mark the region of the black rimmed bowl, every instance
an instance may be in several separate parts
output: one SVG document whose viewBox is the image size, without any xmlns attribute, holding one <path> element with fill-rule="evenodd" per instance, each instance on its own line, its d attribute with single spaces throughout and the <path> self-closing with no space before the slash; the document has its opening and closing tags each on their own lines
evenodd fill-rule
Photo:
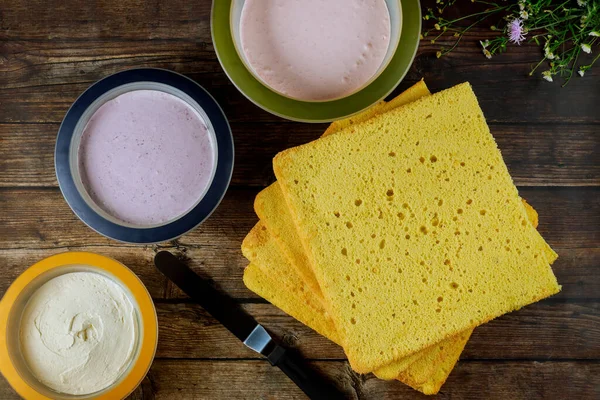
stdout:
<svg viewBox="0 0 600 400">
<path fill-rule="evenodd" d="M 65 199 L 73 211 L 84 223 L 97 232 L 107 237 L 124 242 L 140 244 L 157 243 L 177 238 L 198 226 L 212 214 L 224 196 L 231 180 L 234 162 L 234 145 L 230 127 L 223 111 L 211 95 L 199 85 L 187 77 L 171 71 L 159 69 L 133 69 L 111 75 L 99 81 L 86 90 L 73 104 L 67 113 L 59 129 L 55 151 L 55 168 L 60 189 Z M 87 192 L 82 181 L 79 164 L 79 146 L 82 134 L 90 118 L 102 105 L 120 95 L 134 90 L 156 90 L 173 95 L 184 101 L 197 112 L 204 122 L 214 146 L 215 167 L 212 172 L 212 178 L 207 189 L 191 209 L 174 219 L 160 224 L 144 226 L 134 225 L 115 218 L 98 206 Z"/>
</svg>

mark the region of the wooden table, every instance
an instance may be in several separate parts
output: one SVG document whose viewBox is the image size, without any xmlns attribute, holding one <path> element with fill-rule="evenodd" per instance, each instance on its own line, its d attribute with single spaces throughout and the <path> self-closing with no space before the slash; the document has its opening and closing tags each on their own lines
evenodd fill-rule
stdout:
<svg viewBox="0 0 600 400">
<path fill-rule="evenodd" d="M 124 262 L 140 276 L 155 300 L 160 326 L 160 339 L 153 368 L 131 398 L 156 399 L 275 399 L 304 398 L 302 393 L 281 373 L 256 356 L 164 278 L 152 266 L 153 255 L 160 249 L 171 250 L 233 297 L 290 346 L 297 348 L 353 399 L 422 398 L 420 394 L 398 382 L 386 382 L 351 372 L 340 349 L 245 289 L 241 277 L 246 261 L 239 252 L 242 239 L 257 220 L 251 206 L 256 193 L 274 180 L 270 161 L 278 151 L 316 139 L 326 126 L 290 122 L 268 114 L 247 101 L 227 79 L 216 58 L 210 35 L 210 1 L 107 0 L 79 1 L 2 0 L 0 14 L 0 295 L 27 266 L 50 255 L 70 250 L 98 252 Z M 540 231 L 561 256 L 553 268 L 563 289 L 559 295 L 500 318 L 475 330 L 460 362 L 441 391 L 440 398 L 495 398 L 518 399 L 549 398 L 600 398 L 600 65 L 564 88 L 527 75 L 531 65 L 539 60 L 539 50 L 531 46 L 511 47 L 508 54 L 486 61 L 475 41 L 488 34 L 480 30 L 467 36 L 454 53 L 436 60 L 436 48 L 424 40 L 412 68 L 395 95 L 422 77 L 434 92 L 467 80 L 471 82 L 521 195 L 540 212 Z M 89 85 L 106 75 L 132 67 L 161 67 L 185 74 L 209 90 L 223 107 L 231 123 L 236 143 L 236 166 L 230 190 L 216 213 L 204 225 L 179 239 L 158 245 L 138 246 L 121 244 L 96 234 L 75 217 L 60 194 L 54 174 L 53 153 L 57 129 L 69 106 Z M 18 398 L 4 379 L 0 379 L 0 399 Z"/>
</svg>

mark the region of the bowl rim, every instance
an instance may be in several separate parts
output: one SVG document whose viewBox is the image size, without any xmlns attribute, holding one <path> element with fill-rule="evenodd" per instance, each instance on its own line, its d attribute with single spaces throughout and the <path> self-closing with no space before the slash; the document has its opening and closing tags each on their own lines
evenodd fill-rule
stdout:
<svg viewBox="0 0 600 400">
<path fill-rule="evenodd" d="M 151 296 L 137 275 L 123 264 L 111 258 L 93 253 L 85 252 L 65 252 L 48 257 L 27 268 L 9 287 L 0 301 L 0 359 L 5 360 L 0 365 L 0 371 L 14 390 L 25 399 L 34 399 L 52 400 L 31 386 L 21 376 L 17 368 L 11 360 L 7 343 L 7 335 L 8 319 L 15 303 L 24 289 L 37 278 L 58 268 L 79 264 L 92 267 L 106 273 L 117 280 L 130 291 L 137 304 L 137 311 L 140 317 L 143 333 L 137 358 L 127 374 L 112 388 L 103 390 L 96 396 L 92 393 L 88 395 L 76 396 L 68 395 L 74 398 L 90 398 L 106 400 L 120 398 L 124 398 L 136 389 L 145 377 L 151 366 L 156 352 L 158 340 L 158 323 L 156 311 Z"/>
<path fill-rule="evenodd" d="M 357 114 L 382 100 L 391 93 L 407 74 L 418 50 L 421 31 L 421 12 L 419 0 L 398 0 L 402 10 L 402 24 L 400 44 L 387 67 L 375 81 L 365 88 L 358 92 L 339 100 L 320 102 L 308 102 L 291 99 L 280 95 L 265 86 L 253 77 L 243 64 L 238 55 L 233 45 L 229 16 L 232 0 L 213 1 L 211 13 L 211 34 L 216 54 L 220 64 L 228 78 L 241 94 L 257 106 L 274 115 L 293 121 L 317 123 L 328 122 L 348 117 Z"/>
<path fill-rule="evenodd" d="M 55 149 L 55 170 L 60 190 L 68 204 L 77 217 L 89 227 L 102 235 L 121 242 L 137 244 L 149 244 L 162 242 L 174 239 L 192 230 L 202 223 L 214 212 L 227 192 L 233 174 L 234 158 L 234 141 L 229 123 L 222 109 L 213 97 L 196 82 L 185 76 L 165 69 L 151 68 L 127 69 L 108 76 L 93 84 L 78 97 L 66 113 L 58 132 Z M 216 141 L 217 163 L 213 179 L 202 199 L 191 209 L 180 217 L 163 225 L 148 227 L 137 227 L 125 226 L 107 219 L 94 210 L 84 199 L 76 185 L 70 164 L 70 157 L 72 141 L 78 121 L 91 104 L 105 93 L 118 87 L 137 82 L 157 83 L 175 88 L 186 94 L 200 106 L 209 118 L 213 128 Z"/>
<path fill-rule="evenodd" d="M 240 44 L 235 39 L 234 28 L 231 23 L 233 20 L 233 6 L 230 10 L 230 29 L 234 48 L 241 62 L 252 76 L 264 86 L 281 96 L 293 100 L 314 103 L 322 103 L 332 101 L 340 100 L 359 92 L 367 87 L 372 83 L 383 73 L 390 63 L 398 48 L 402 35 L 402 7 L 400 3 L 398 5 L 398 16 L 400 27 L 398 33 L 394 40 L 390 40 L 386 54 L 380 65 L 374 74 L 361 86 L 346 94 L 332 98 L 321 100 L 304 100 L 287 95 L 268 85 L 256 72 L 247 60 L 239 46 Z M 390 35 L 392 31 L 391 24 L 393 18 L 388 5 L 388 1 L 384 2 L 390 16 Z M 387 53 L 391 50 L 389 57 Z M 237 0 L 232 0 L 232 4 L 236 1 Z"/>
</svg>

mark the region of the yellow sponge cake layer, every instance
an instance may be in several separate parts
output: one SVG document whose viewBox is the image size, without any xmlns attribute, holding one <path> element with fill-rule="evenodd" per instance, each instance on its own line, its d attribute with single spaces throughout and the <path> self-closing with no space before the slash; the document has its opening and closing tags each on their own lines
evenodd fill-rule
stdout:
<svg viewBox="0 0 600 400">
<path fill-rule="evenodd" d="M 414 101 L 422 97 L 430 94 L 425 82 L 421 80 L 388 102 L 380 102 L 366 110 L 354 116 L 340 120 L 332 122 L 328 128 L 324 133 L 323 136 L 327 136 L 349 127 L 349 126 L 363 122 L 373 117 Z"/>
<path fill-rule="evenodd" d="M 315 295 L 297 273 L 289 261 L 284 257 L 261 221 L 259 221 L 243 241 L 242 248 L 243 255 L 251 262 L 252 268 L 245 272 L 244 282 L 248 288 L 314 330 L 343 347 L 341 340 L 319 297 Z M 382 371 L 381 379 L 396 379 L 400 372 L 404 370 L 417 360 L 427 354 L 430 349 L 425 349 L 395 362 Z M 264 276 L 260 276 L 254 269 L 258 268 Z M 452 338 L 443 342 L 450 342 Z"/>
<path fill-rule="evenodd" d="M 281 286 L 281 279 L 278 277 L 273 277 L 267 274 L 260 268 L 256 265 L 251 263 L 244 271 L 243 280 L 247 288 L 260 296 L 279 308 L 286 313 L 335 343 L 339 344 L 339 338 L 330 318 L 327 317 L 323 308 L 315 305 L 318 304 L 310 299 L 306 299 L 303 291 L 284 290 Z M 313 296 L 312 292 L 307 292 L 306 296 Z"/>
<path fill-rule="evenodd" d="M 336 121 L 332 122 L 323 135 L 324 136 L 331 134 L 355 124 L 362 122 L 373 117 L 374 116 L 384 112 L 384 108 L 386 103 L 385 101 L 380 101 L 380 102 L 361 112 L 353 116 Z"/>
<path fill-rule="evenodd" d="M 278 289 L 289 290 L 293 292 L 303 293 L 303 301 L 310 302 L 311 307 L 319 309 L 323 308 L 322 299 L 318 298 L 314 293 L 299 276 L 287 259 L 282 253 L 267 230 L 262 221 L 259 221 L 245 238 L 242 244 L 242 253 L 250 262 L 258 266 L 265 274 L 277 278 L 278 283 Z M 334 334 L 328 334 L 324 336 L 329 337 Z"/>
<path fill-rule="evenodd" d="M 464 84 L 424 98 L 317 141 L 282 152 L 274 159 L 274 169 L 319 285 L 352 367 L 359 372 L 366 373 L 474 327 L 491 319 L 560 291 L 545 254 L 547 245 L 528 220 L 526 212 L 486 123 L 470 85 Z"/>
<path fill-rule="evenodd" d="M 302 244 L 297 235 L 296 228 L 292 220 L 277 182 L 275 182 L 258 194 L 255 200 L 254 207 L 256 213 L 274 237 L 281 249 L 290 260 L 302 278 L 313 291 L 317 297 L 321 297 L 320 289 L 305 254 Z M 387 103 L 381 102 L 370 108 L 352 117 L 333 122 L 322 136 L 327 136 L 337 132 L 344 128 L 363 122 L 377 115 L 409 103 L 419 98 L 430 94 L 425 82 L 421 80 Z"/>
<path fill-rule="evenodd" d="M 285 264 L 281 264 L 280 271 L 275 275 L 269 275 L 256 265 L 251 263 L 244 271 L 244 282 L 247 288 L 270 302 L 288 314 L 339 345 L 339 339 L 332 322 L 322 307 L 316 306 L 318 299 L 309 297 L 314 295 L 304 287 L 304 283 L 295 274 L 293 269 Z M 431 349 L 427 349 L 386 366 L 377 371 L 377 375 L 390 376 L 386 379 L 396 379 L 426 394 L 434 394 L 438 392 L 452 370 L 460 355 L 472 331 L 468 330 L 450 339 L 445 340 L 437 344 Z M 528 212 L 529 217 L 536 228 L 538 219 L 537 212 L 523 200 Z M 259 225 L 251 231 L 254 235 L 264 231 Z M 296 282 L 291 289 L 289 283 L 282 284 L 282 279 Z M 245 245 L 261 244 L 261 240 L 251 243 Z M 261 252 L 258 248 L 249 252 Z"/>
<path fill-rule="evenodd" d="M 430 379 L 435 376 L 437 370 L 442 369 L 447 370 L 448 374 L 453 368 L 464 348 L 473 330 L 467 330 L 454 337 L 454 341 L 444 341 L 434 347 L 434 349 L 411 365 L 411 368 L 401 372 L 398 377 L 412 387 L 417 387 L 423 385 Z"/>
<path fill-rule="evenodd" d="M 314 277 L 307 262 L 303 249 L 296 232 L 296 228 L 293 224 L 279 186 L 275 183 L 260 193 L 257 197 L 255 204 L 255 209 L 262 221 L 277 233 L 278 243 L 289 259 L 294 264 L 306 283 L 314 290 L 316 296 L 321 296 Z M 441 354 L 445 360 L 452 359 L 457 360 L 461 350 L 452 354 L 453 349 L 457 348 L 456 342 L 460 343 L 462 334 L 441 342 L 430 348 L 396 361 L 374 372 L 378 377 L 384 379 L 396 379 L 398 375 L 409 367 L 407 372 L 410 377 L 412 370 L 417 369 L 423 374 L 422 363 L 415 363 L 415 361 L 429 353 Z M 385 112 L 419 98 L 430 94 L 425 84 L 421 81 L 388 103 L 382 103 L 350 119 L 343 120 L 331 125 L 324 135 L 335 133 L 345 126 L 349 126 L 366 120 L 379 113 Z M 276 288 L 273 294 L 265 294 L 259 293 L 255 283 L 250 289 L 267 298 L 273 303 L 307 325 L 305 317 L 298 317 L 296 309 L 303 309 L 301 305 L 295 308 L 279 296 Z M 537 227 L 537 212 L 523 200 L 532 221 Z M 278 274 L 294 274 L 282 266 Z M 438 367 L 433 363 L 427 367 L 431 369 Z M 277 287 L 282 285 L 275 280 L 273 286 Z M 269 276 L 263 276 L 262 281 L 269 279 Z M 325 336 L 330 337 L 334 333 L 328 332 Z M 256 230 L 251 230 L 249 237 L 254 234 Z M 446 378 L 447 374 L 439 384 L 440 386 Z M 298 285 L 304 285 L 299 280 Z M 461 343 L 460 350 L 465 345 Z M 453 368 L 447 368 L 447 373 Z M 312 328 L 320 332 L 317 327 Z M 426 359 L 433 359 L 429 355 Z M 327 326 L 333 326 L 331 322 Z M 468 330 L 469 335 L 472 330 Z"/>
<path fill-rule="evenodd" d="M 254 208 L 261 221 L 267 228 L 268 234 L 270 234 L 277 243 L 281 252 L 288 258 L 293 267 L 314 293 L 316 297 L 322 298 L 321 290 L 304 251 L 302 243 L 298 236 L 297 231 L 287 207 L 286 203 L 278 183 L 276 182 L 261 191 L 257 196 L 254 203 Z"/>
<path fill-rule="evenodd" d="M 377 376 L 384 379 L 398 379 L 418 390 L 428 394 L 436 393 L 444 382 L 458 358 L 471 332 L 470 331 L 441 342 L 429 348 L 397 361 L 376 371 Z M 292 292 L 279 290 L 282 284 L 278 276 L 273 278 L 263 272 L 255 265 L 251 265 L 245 273 L 245 282 L 249 288 L 299 320 L 330 339 L 337 336 L 330 319 L 323 315 L 319 322 L 310 322 L 313 316 L 306 312 L 306 303 L 298 299 Z M 290 259 L 294 259 L 294 244 L 297 244 L 295 253 L 299 255 L 296 261 L 301 267 L 305 266 L 308 273 L 308 280 L 315 277 L 306 263 L 302 247 L 297 239 L 295 226 L 291 222 L 285 201 L 278 186 L 274 184 L 261 193 L 257 198 L 257 214 L 266 221 L 275 219 L 289 224 L 283 227 L 283 242 L 279 241 Z M 340 121 L 346 125 L 332 124 L 324 135 L 335 133 L 341 128 L 361 122 L 379 113 L 385 112 L 429 93 L 424 83 L 420 82 L 388 103 L 381 103 L 369 110 L 350 119 Z M 537 212 L 523 200 L 524 205 L 533 224 L 537 226 Z M 297 283 L 298 287 L 304 286 L 302 280 L 298 279 Z M 422 380 L 429 375 L 433 376 L 427 382 Z M 284 267 L 278 274 L 286 274 Z M 323 326 L 329 327 L 324 332 Z M 253 229 L 249 236 L 255 234 Z M 267 202 L 265 207 L 261 202 Z M 296 303 L 290 305 L 290 300 Z M 323 308 L 317 308 L 323 313 Z M 308 281 L 305 274 L 304 280 Z M 315 303 L 314 298 L 310 303 Z"/>
<path fill-rule="evenodd" d="M 260 221 L 251 231 L 242 246 L 244 255 L 252 261 L 264 263 L 263 268 L 251 262 L 244 272 L 244 282 L 247 288 L 265 299 L 299 321 L 336 343 L 341 345 L 339 337 L 332 322 L 319 300 L 298 275 L 287 259 L 280 254 L 278 248 L 273 245 L 271 236 Z M 382 379 L 397 379 L 410 386 L 427 394 L 435 394 L 445 381 L 459 357 L 472 331 L 468 330 L 454 337 L 442 341 L 431 347 L 394 362 L 375 371 L 376 375 Z M 538 224 L 538 213 L 522 199 L 528 216 L 535 228 Z"/>
<path fill-rule="evenodd" d="M 447 350 L 440 351 L 438 359 L 435 363 L 435 368 L 432 375 L 422 382 L 420 381 L 432 370 L 431 366 L 427 365 L 425 359 L 420 360 L 408 370 L 402 373 L 398 379 L 417 390 L 427 395 L 437 394 L 441 387 L 445 382 L 458 360 L 472 332 L 473 331 L 464 331 L 458 335 L 452 343 L 453 348 Z"/>
</svg>

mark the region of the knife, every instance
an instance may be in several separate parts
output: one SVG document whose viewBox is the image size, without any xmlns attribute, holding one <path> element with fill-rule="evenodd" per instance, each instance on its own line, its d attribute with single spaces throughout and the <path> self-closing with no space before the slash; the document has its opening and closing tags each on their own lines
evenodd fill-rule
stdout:
<svg viewBox="0 0 600 400">
<path fill-rule="evenodd" d="M 310 399 L 341 399 L 345 398 L 338 390 L 295 356 L 275 341 L 262 325 L 258 324 L 256 320 L 241 308 L 237 302 L 230 297 L 218 291 L 169 252 L 163 251 L 156 254 L 154 261 L 157 268 L 162 273 L 185 293 L 199 304 L 249 348 L 266 357 L 271 365 L 279 367 Z"/>
</svg>

